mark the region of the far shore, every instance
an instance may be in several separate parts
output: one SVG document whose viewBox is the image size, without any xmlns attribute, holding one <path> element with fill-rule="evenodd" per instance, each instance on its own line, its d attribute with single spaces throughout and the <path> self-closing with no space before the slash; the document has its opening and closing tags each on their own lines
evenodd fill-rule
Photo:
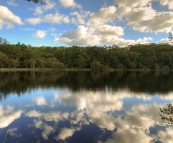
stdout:
<svg viewBox="0 0 173 143">
<path fill-rule="evenodd" d="M 83 69 L 73 68 L 63 68 L 59 69 L 51 68 L 0 68 L 0 72 L 26 72 L 30 71 L 43 72 L 49 72 L 64 71 L 110 71 L 114 72 L 112 71 L 121 72 L 127 71 L 134 72 L 147 72 L 151 71 L 160 72 L 168 72 L 173 71 L 173 69 L 168 70 L 156 69 L 158 70 L 152 69 L 114 69 L 110 68 L 102 70 L 95 70 L 88 68 Z"/>
</svg>

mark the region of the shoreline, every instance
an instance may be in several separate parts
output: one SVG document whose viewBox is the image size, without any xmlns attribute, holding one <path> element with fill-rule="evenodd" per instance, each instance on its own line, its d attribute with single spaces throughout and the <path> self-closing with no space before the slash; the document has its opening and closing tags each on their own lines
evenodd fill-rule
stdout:
<svg viewBox="0 0 173 143">
<path fill-rule="evenodd" d="M 98 70 L 88 69 L 90 68 L 86 69 L 85 67 L 85 69 L 69 68 L 60 69 L 44 68 L 0 68 L 0 72 L 27 72 L 31 71 L 42 72 L 49 72 L 64 71 L 68 71 L 66 72 L 71 71 L 91 71 L 100 72 L 104 72 L 108 71 L 112 72 L 116 71 L 114 72 L 154 72 L 152 71 L 157 72 L 171 72 L 173 71 L 172 69 L 168 70 L 158 69 L 160 70 L 150 69 L 113 69 L 109 68 L 111 69 Z"/>
</svg>

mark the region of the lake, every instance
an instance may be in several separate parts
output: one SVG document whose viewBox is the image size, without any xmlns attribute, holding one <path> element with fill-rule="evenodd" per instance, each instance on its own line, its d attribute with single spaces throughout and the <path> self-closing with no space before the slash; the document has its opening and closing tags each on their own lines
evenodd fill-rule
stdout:
<svg viewBox="0 0 173 143">
<path fill-rule="evenodd" d="M 17 143 L 103 143 L 171 143 L 173 140 L 173 126 L 162 120 L 159 112 L 161 107 L 173 102 L 173 73 L 145 72 L 89 72 L 4 72 L 0 72 L 0 143 L 6 142 Z"/>
</svg>

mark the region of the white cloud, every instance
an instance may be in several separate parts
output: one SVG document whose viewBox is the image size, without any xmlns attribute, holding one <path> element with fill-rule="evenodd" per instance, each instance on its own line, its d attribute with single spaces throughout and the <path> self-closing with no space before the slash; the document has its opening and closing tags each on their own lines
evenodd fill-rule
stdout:
<svg viewBox="0 0 173 143">
<path fill-rule="evenodd" d="M 162 6 L 166 6 L 167 5 L 169 9 L 173 9 L 173 1 L 171 0 L 159 0 L 159 1 Z"/>
<path fill-rule="evenodd" d="M 7 0 L 7 4 L 11 6 L 18 6 L 18 4 L 14 2 L 16 1 L 12 0 Z"/>
<path fill-rule="evenodd" d="M 169 43 L 170 42 L 168 38 L 163 38 L 158 42 L 161 43 Z"/>
<path fill-rule="evenodd" d="M 76 16 L 71 18 L 71 22 L 74 24 L 85 24 L 85 19 L 89 14 L 91 12 L 87 12 L 79 11 L 81 12 L 75 11 L 73 12 L 71 12 L 70 15 L 74 16 Z"/>
<path fill-rule="evenodd" d="M 44 125 L 43 128 L 42 137 L 47 140 L 49 135 L 50 135 L 50 134 L 55 132 L 55 129 L 52 127 L 48 125 Z"/>
<path fill-rule="evenodd" d="M 69 16 L 62 15 L 58 13 L 53 14 L 55 15 L 51 14 L 47 14 L 44 18 L 43 16 L 43 22 L 45 22 L 53 24 L 69 23 L 70 21 L 68 17 Z"/>
<path fill-rule="evenodd" d="M 145 131 L 138 129 L 128 128 L 127 130 L 123 129 L 118 129 L 116 133 L 115 131 L 112 135 L 112 137 L 107 140 L 106 143 L 129 143 L 129 141 L 135 143 L 150 143 L 151 140 L 153 140 L 153 138 L 149 136 L 145 133 Z"/>
<path fill-rule="evenodd" d="M 38 111 L 34 110 L 32 110 L 28 112 L 27 111 L 26 116 L 30 117 L 34 117 L 41 118 L 47 121 L 51 121 L 58 122 L 59 120 L 63 120 L 67 118 L 68 116 L 68 114 L 63 114 L 60 112 L 56 112 L 42 113 Z"/>
<path fill-rule="evenodd" d="M 129 24 L 131 24 L 139 22 L 153 19 L 156 15 L 156 11 L 150 7 L 141 7 L 143 8 L 139 7 L 141 8 L 135 8 L 130 10 L 130 12 L 126 13 L 126 17 L 128 21 Z"/>
<path fill-rule="evenodd" d="M 41 121 L 34 121 L 34 123 L 35 127 L 43 130 L 42 135 L 42 136 L 46 141 L 48 138 L 48 137 L 50 134 L 55 132 L 55 129 L 52 127 L 46 124 Z"/>
<path fill-rule="evenodd" d="M 127 21 L 127 26 L 129 26 L 133 28 L 133 30 L 136 30 L 142 32 L 156 32 L 154 33 L 161 32 L 167 32 L 171 30 L 173 26 L 172 27 L 173 19 L 173 12 L 158 12 L 150 7 L 140 7 L 136 8 L 124 7 L 125 8 L 120 8 L 118 12 L 117 13 L 119 19 L 123 19 L 124 17 Z"/>
<path fill-rule="evenodd" d="M 120 27 L 115 26 L 103 25 L 103 28 L 100 27 L 102 26 L 98 26 L 96 29 L 88 27 L 82 26 L 77 26 L 79 27 L 75 30 L 73 30 L 67 31 L 62 34 L 58 37 L 55 37 L 54 42 L 60 42 L 64 43 L 68 45 L 89 45 L 106 44 L 110 45 L 114 44 L 119 46 L 122 47 L 129 45 L 135 44 L 135 40 L 127 40 L 117 37 L 123 35 L 123 29 Z M 146 40 L 145 38 L 142 40 Z M 149 40 L 148 38 L 147 40 Z"/>
<path fill-rule="evenodd" d="M 106 22 L 114 20 L 117 16 L 116 14 L 117 10 L 115 6 L 108 6 L 110 7 L 105 7 L 101 8 L 98 12 L 94 13 L 91 13 L 91 17 L 88 22 L 88 25 L 92 25 L 93 27 L 93 25 L 97 26 L 98 24 L 102 24 Z"/>
<path fill-rule="evenodd" d="M 33 38 L 44 38 L 46 35 L 46 31 L 42 30 L 37 30 L 35 34 L 32 35 Z"/>
<path fill-rule="evenodd" d="M 41 15 L 43 12 L 42 7 L 36 7 L 34 11 L 36 12 L 33 14 L 37 15 Z"/>
<path fill-rule="evenodd" d="M 66 92 L 60 95 L 58 94 L 53 95 L 56 101 L 57 99 L 62 102 L 69 105 L 75 106 L 78 109 L 76 110 L 93 109 L 100 111 L 107 112 L 105 111 L 119 110 L 121 109 L 123 105 L 121 100 L 118 99 L 120 98 L 116 98 L 115 93 L 113 94 L 108 93 L 104 93 L 104 97 L 102 94 L 103 93 L 98 92 L 92 93 L 94 92 L 80 92 L 80 94 L 75 93 L 75 98 L 72 93 Z M 113 103 L 117 102 L 116 103 L 116 104 Z M 93 97 L 92 99 L 90 98 Z"/>
<path fill-rule="evenodd" d="M 116 35 L 120 36 L 123 35 L 123 29 L 120 27 L 107 25 L 103 25 L 103 27 L 99 26 L 96 29 L 88 27 L 82 26 L 78 26 L 78 28 L 76 30 L 72 30 L 65 32 L 58 37 L 55 37 L 54 41 L 57 42 L 62 42 L 68 45 L 91 45 L 104 44 L 108 44 L 110 45 L 115 44 L 123 47 L 124 46 L 130 45 L 135 43 L 135 41 L 133 40 L 126 40 L 122 38 L 115 36 Z"/>
<path fill-rule="evenodd" d="M 25 19 L 26 22 L 32 25 L 34 25 L 38 24 L 42 22 L 41 18 L 29 18 Z"/>
<path fill-rule="evenodd" d="M 22 25 L 23 24 L 20 18 L 20 17 L 17 16 L 12 13 L 7 7 L 0 5 L 0 29 L 2 29 L 4 25 L 5 26 L 8 28 L 12 28 L 14 23 L 19 24 L 17 25 Z"/>
<path fill-rule="evenodd" d="M 147 6 L 149 4 L 151 4 L 149 3 L 153 0 L 130 0 L 132 1 L 128 0 L 114 0 L 115 3 L 119 5 L 119 7 L 138 7 Z"/>
<path fill-rule="evenodd" d="M 6 107 L 6 111 L 0 104 L 0 128 L 4 128 L 8 126 L 15 120 L 19 118 L 20 118 L 20 117 L 23 112 L 22 110 L 17 111 L 15 112 L 13 107 L 9 106 Z"/>
<path fill-rule="evenodd" d="M 25 19 L 26 22 L 30 24 L 34 25 L 45 22 L 46 23 L 54 24 L 69 23 L 70 21 L 69 17 L 68 16 L 57 13 L 53 14 L 48 14 L 44 16 L 35 18 L 29 18 Z"/>
<path fill-rule="evenodd" d="M 44 97 L 36 97 L 32 99 L 37 105 L 46 105 L 47 103 Z M 37 35 L 35 35 L 37 39 L 38 38 L 42 37 L 45 38 L 43 37 L 44 35 L 45 34 L 42 35 L 41 33 L 37 32 Z"/>
<path fill-rule="evenodd" d="M 150 37 L 145 37 L 143 38 L 144 39 L 140 38 L 136 40 L 136 44 L 143 44 L 150 43 L 150 41 L 154 40 Z"/>
<path fill-rule="evenodd" d="M 89 121 L 95 124 L 101 128 L 103 129 L 106 128 L 108 130 L 114 130 L 116 126 L 116 119 L 114 117 L 110 116 L 103 112 L 99 111 L 97 111 L 93 109 L 94 110 L 90 112 L 88 113 L 87 113 L 89 117 Z"/>
<path fill-rule="evenodd" d="M 121 38 L 120 38 L 116 36 L 104 36 L 101 41 L 100 43 L 105 44 L 112 45 L 113 44 L 117 45 L 121 47 L 124 47 L 128 45 L 132 45 L 136 43 L 135 42 L 134 40 L 128 40 Z"/>
<path fill-rule="evenodd" d="M 58 140 L 64 140 L 69 137 L 70 137 L 74 134 L 75 130 L 75 129 L 68 128 L 65 128 L 61 129 L 61 130 L 58 136 L 54 137 Z"/>
<path fill-rule="evenodd" d="M 34 9 L 35 13 L 34 11 L 34 14 L 39 15 L 40 15 L 49 10 L 53 9 L 56 5 L 56 3 L 49 0 L 47 0 L 46 3 L 47 4 L 43 6 L 39 6 Z"/>
<path fill-rule="evenodd" d="M 104 25 L 99 25 L 101 26 L 97 26 L 96 29 L 96 34 L 107 35 L 120 36 L 124 35 L 124 31 L 122 27 L 118 26 Z"/>
<path fill-rule="evenodd" d="M 136 16 L 138 17 L 139 16 L 138 13 L 133 13 L 129 15 L 126 16 L 126 17 L 128 20 L 128 25 L 133 27 L 133 29 L 138 31 L 145 32 L 161 32 L 170 31 L 172 26 L 173 18 L 173 12 L 164 12 L 156 13 L 156 15 L 155 16 L 154 11 L 152 15 L 153 16 L 146 16 L 148 15 L 144 16 L 144 14 L 140 19 L 140 16 L 137 20 L 135 17 Z M 150 14 L 149 12 L 148 14 Z"/>
<path fill-rule="evenodd" d="M 78 4 L 73 0 L 59 0 L 62 6 L 66 8 L 71 7 L 77 8 L 81 8 L 82 6 Z"/>
<path fill-rule="evenodd" d="M 65 32 L 59 37 L 59 41 L 57 42 L 62 42 L 69 45 L 85 45 L 92 44 L 90 45 L 98 44 L 99 42 L 99 37 L 95 35 L 92 34 L 94 30 L 92 28 L 88 28 L 84 26 L 77 26 L 79 27 L 76 30 L 72 30 Z"/>
<path fill-rule="evenodd" d="M 165 143 L 172 143 L 173 139 L 173 135 L 172 137 L 173 132 L 173 128 L 169 127 L 165 129 L 167 130 L 165 131 L 158 131 L 158 136 L 160 140 L 161 141 Z"/>
</svg>

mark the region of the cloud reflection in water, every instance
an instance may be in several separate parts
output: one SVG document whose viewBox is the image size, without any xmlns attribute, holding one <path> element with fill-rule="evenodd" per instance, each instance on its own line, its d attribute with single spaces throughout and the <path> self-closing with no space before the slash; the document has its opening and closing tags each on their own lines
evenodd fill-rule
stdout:
<svg viewBox="0 0 173 143">
<path fill-rule="evenodd" d="M 158 130 L 156 135 L 151 135 L 150 128 L 155 128 L 156 125 L 160 125 L 160 117 L 158 113 L 158 107 L 159 103 L 152 101 L 152 96 L 146 95 L 148 94 L 133 93 L 126 89 L 113 92 L 114 91 L 87 91 L 83 90 L 78 92 L 71 92 L 70 90 L 66 90 L 59 92 L 54 92 L 54 95 L 49 98 L 43 96 L 35 97 L 31 99 L 33 106 L 27 106 L 22 110 L 14 111 L 14 107 L 10 106 L 3 108 L 3 106 L 0 106 L 0 113 L 2 114 L 0 117 L 0 128 L 4 128 L 10 125 L 15 119 L 19 119 L 25 109 L 25 116 L 33 120 L 33 124 L 30 128 L 34 127 L 34 129 L 40 129 L 42 138 L 48 141 L 50 136 L 53 136 L 54 141 L 68 140 L 75 135 L 84 130 L 84 127 L 94 125 L 103 133 L 93 140 L 97 142 L 102 142 L 101 136 L 105 135 L 105 131 L 110 131 L 112 136 L 106 136 L 104 142 L 109 143 L 129 143 L 129 141 L 135 143 L 145 143 L 154 142 L 154 140 L 159 139 L 164 142 L 169 142 L 172 138 L 169 140 L 166 133 L 168 132 L 172 132 L 172 128 L 165 127 L 165 131 L 163 130 Z M 130 101 L 135 99 L 139 99 L 139 104 L 133 104 L 133 102 L 129 103 L 128 109 L 124 107 L 126 101 L 123 99 L 127 99 Z M 39 107 L 41 104 L 41 108 Z"/>
</svg>

